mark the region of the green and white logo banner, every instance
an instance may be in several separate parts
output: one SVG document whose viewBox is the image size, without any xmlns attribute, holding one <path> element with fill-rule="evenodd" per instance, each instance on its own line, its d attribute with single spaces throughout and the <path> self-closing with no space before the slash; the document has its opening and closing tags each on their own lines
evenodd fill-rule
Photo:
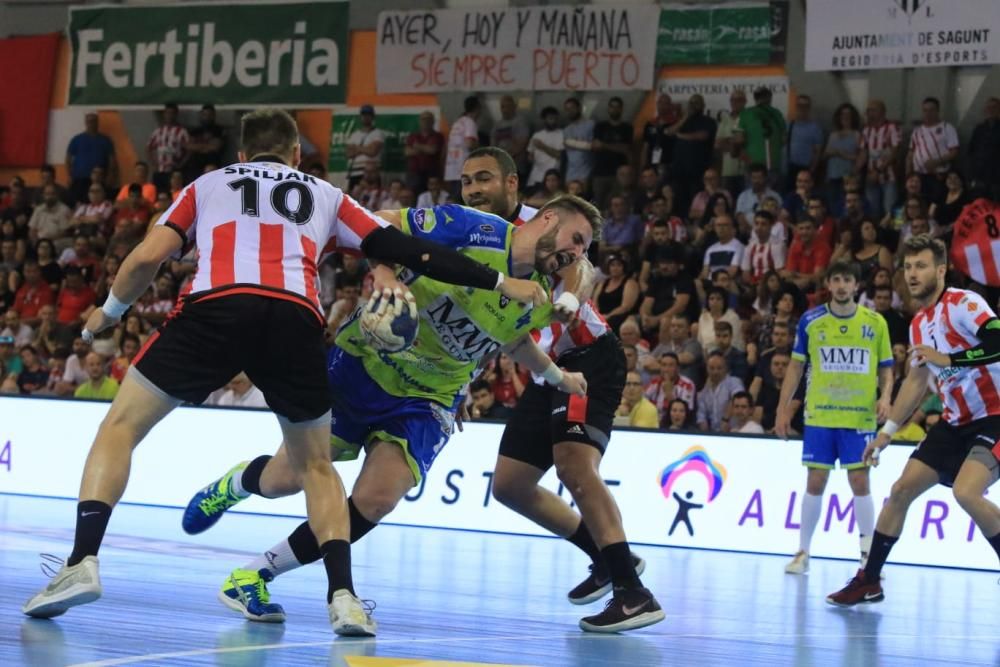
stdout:
<svg viewBox="0 0 1000 667">
<path fill-rule="evenodd" d="M 755 65 L 783 62 L 787 21 L 787 3 L 758 3 L 738 3 L 717 6 L 701 4 L 664 6 L 660 14 L 656 61 L 658 65 L 704 64 Z"/>
<path fill-rule="evenodd" d="M 349 4 L 340 1 L 303 3 L 228 3 L 116 6 L 81 6 L 71 8 L 68 32 L 72 47 L 68 100 L 70 105 L 159 106 L 169 101 L 184 104 L 213 103 L 220 106 L 289 105 L 331 105 L 345 101 Z"/>
</svg>

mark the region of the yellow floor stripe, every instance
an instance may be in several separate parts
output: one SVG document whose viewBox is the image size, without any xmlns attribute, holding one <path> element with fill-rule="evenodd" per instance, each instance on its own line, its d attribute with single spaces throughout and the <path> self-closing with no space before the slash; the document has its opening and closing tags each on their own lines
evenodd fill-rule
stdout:
<svg viewBox="0 0 1000 667">
<path fill-rule="evenodd" d="M 524 666 L 490 663 L 443 661 L 423 659 L 412 659 L 388 657 L 377 657 L 345 656 L 344 659 L 350 667 L 529 667 Z"/>
</svg>

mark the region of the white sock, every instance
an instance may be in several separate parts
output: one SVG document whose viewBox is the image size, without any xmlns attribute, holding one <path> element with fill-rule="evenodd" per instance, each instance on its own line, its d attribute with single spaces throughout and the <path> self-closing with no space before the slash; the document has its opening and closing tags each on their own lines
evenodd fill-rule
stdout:
<svg viewBox="0 0 1000 667">
<path fill-rule="evenodd" d="M 811 541 L 816 527 L 819 521 L 822 510 L 822 495 L 814 495 L 804 492 L 801 506 L 800 531 L 800 550 L 809 553 Z"/>
<path fill-rule="evenodd" d="M 242 486 L 242 475 L 244 471 L 242 469 L 240 472 L 235 474 L 231 477 L 230 488 L 231 492 L 236 496 L 240 498 L 247 498 L 252 494 Z"/>
<path fill-rule="evenodd" d="M 287 539 L 286 539 L 271 548 L 243 567 L 254 572 L 265 569 L 276 577 L 284 573 L 299 568 L 301 564 L 294 555 Z"/>
<path fill-rule="evenodd" d="M 871 494 L 863 496 L 854 496 L 854 508 L 855 516 L 859 531 L 860 537 L 861 552 L 863 561 L 867 561 L 867 556 L 870 551 L 871 543 L 875 527 L 875 513 L 873 500 Z"/>
</svg>

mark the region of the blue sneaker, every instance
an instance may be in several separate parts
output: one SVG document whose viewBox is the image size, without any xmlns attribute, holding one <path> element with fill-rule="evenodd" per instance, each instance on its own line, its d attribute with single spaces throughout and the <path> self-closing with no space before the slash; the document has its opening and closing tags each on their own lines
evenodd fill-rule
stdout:
<svg viewBox="0 0 1000 667">
<path fill-rule="evenodd" d="M 249 496 L 241 497 L 232 492 L 232 480 L 234 475 L 242 472 L 247 466 L 249 462 L 242 462 L 230 470 L 221 478 L 212 483 L 194 495 L 185 509 L 182 520 L 182 526 L 184 531 L 189 534 L 198 534 L 212 527 L 221 517 L 224 512 Z"/>
<path fill-rule="evenodd" d="M 285 621 L 286 616 L 281 604 L 271 603 L 266 583 L 273 580 L 273 576 L 266 568 L 257 571 L 237 569 L 231 573 L 219 592 L 218 599 L 229 608 L 240 613 L 246 618 L 252 621 L 272 623 L 281 623 Z"/>
</svg>

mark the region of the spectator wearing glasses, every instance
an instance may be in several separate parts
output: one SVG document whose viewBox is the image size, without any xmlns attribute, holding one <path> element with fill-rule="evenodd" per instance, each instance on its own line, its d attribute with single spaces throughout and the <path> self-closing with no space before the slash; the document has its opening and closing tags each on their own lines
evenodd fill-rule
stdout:
<svg viewBox="0 0 1000 667">
<path fill-rule="evenodd" d="M 658 412 L 654 404 L 643 395 L 643 387 L 639 373 L 635 371 L 629 371 L 626 376 L 626 380 L 622 395 L 621 401 L 614 418 L 614 426 L 627 426 L 635 428 L 654 429 L 658 428 L 660 422 Z"/>
</svg>

